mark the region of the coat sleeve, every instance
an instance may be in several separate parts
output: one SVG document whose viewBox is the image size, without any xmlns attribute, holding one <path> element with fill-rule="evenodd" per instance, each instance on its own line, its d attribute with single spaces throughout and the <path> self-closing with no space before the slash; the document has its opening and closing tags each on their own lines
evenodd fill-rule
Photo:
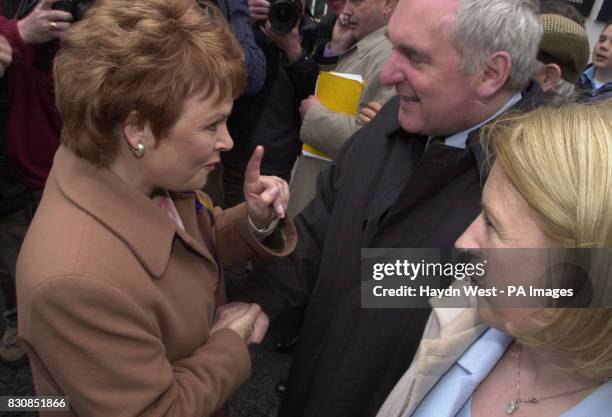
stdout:
<svg viewBox="0 0 612 417">
<path fill-rule="evenodd" d="M 245 301 L 258 303 L 270 318 L 274 318 L 288 307 L 306 306 L 312 289 L 316 282 L 329 224 L 334 206 L 337 189 L 341 176 L 343 155 L 342 151 L 338 161 L 333 163 L 331 167 L 320 173 L 317 182 L 317 195 L 294 220 L 299 238 L 295 250 L 290 256 L 272 259 L 264 263 L 257 263 L 247 282 L 242 298 Z"/>
<path fill-rule="evenodd" d="M 21 62 L 26 61 L 31 64 L 33 61 L 33 51 L 30 46 L 24 43 L 19 34 L 17 24 L 17 20 L 13 19 L 9 19 L 3 16 L 0 16 L 0 34 L 4 36 L 8 41 L 13 51 L 13 62 Z"/>
<path fill-rule="evenodd" d="M 320 104 L 312 107 L 305 116 L 300 131 L 300 140 L 305 143 L 335 158 L 340 148 L 360 127 L 357 121 L 357 117 L 349 114 L 335 112 Z M 396 94 L 393 87 L 383 86 L 380 82 L 380 77 L 383 64 L 386 57 L 386 49 L 373 58 L 362 75 L 365 82 L 365 86 L 360 98 L 359 110 L 370 101 L 377 101 L 383 104 Z"/>
<path fill-rule="evenodd" d="M 248 80 L 245 94 L 249 95 L 253 95 L 259 92 L 263 86 L 266 78 L 266 60 L 263 52 L 256 43 L 249 12 L 246 0 L 226 0 L 227 4 L 227 12 L 224 8 L 223 13 L 229 13 L 227 17 L 233 32 L 242 47 L 245 57 L 245 64 L 248 76 Z"/>
<path fill-rule="evenodd" d="M 314 93 L 319 70 L 317 63 L 313 58 L 304 53 L 304 55 L 299 59 L 292 63 L 284 62 L 285 69 L 295 89 L 297 102 L 299 102 Z"/>
<path fill-rule="evenodd" d="M 127 417 L 135 416 L 148 417 L 211 416 L 218 410 L 246 379 L 250 372 L 250 359 L 246 345 L 237 333 L 227 329 L 222 330 L 203 342 L 202 346 L 184 358 L 171 363 L 167 357 L 158 326 L 147 319 L 144 313 L 134 301 L 118 289 L 98 281 L 79 277 L 63 276 L 48 280 L 33 293 L 30 310 L 20 314 L 20 333 L 31 360 L 42 362 L 42 367 L 50 372 L 61 394 L 69 396 L 70 406 L 76 415 L 94 417 L 120 416 Z"/>
<path fill-rule="evenodd" d="M 224 210 L 217 208 L 213 209 L 214 220 L 213 237 L 218 256 L 222 265 L 226 268 L 233 265 L 244 264 L 253 258 L 283 257 L 288 255 L 294 250 L 297 240 L 296 230 L 293 221 L 288 218 L 282 219 L 274 233 L 261 242 L 255 237 L 248 224 L 246 203 L 242 203 L 234 207 Z"/>
</svg>

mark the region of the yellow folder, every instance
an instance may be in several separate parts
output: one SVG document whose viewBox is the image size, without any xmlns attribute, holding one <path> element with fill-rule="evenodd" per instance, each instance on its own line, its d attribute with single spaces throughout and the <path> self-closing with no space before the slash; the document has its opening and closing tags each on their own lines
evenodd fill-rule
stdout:
<svg viewBox="0 0 612 417">
<path fill-rule="evenodd" d="M 358 111 L 360 99 L 364 85 L 362 77 L 357 74 L 352 74 L 320 71 L 315 94 L 320 102 L 326 107 L 334 112 L 350 114 L 356 116 Z M 330 156 L 318 150 L 307 144 L 303 144 L 302 150 L 304 155 L 328 161 L 333 160 Z"/>
</svg>

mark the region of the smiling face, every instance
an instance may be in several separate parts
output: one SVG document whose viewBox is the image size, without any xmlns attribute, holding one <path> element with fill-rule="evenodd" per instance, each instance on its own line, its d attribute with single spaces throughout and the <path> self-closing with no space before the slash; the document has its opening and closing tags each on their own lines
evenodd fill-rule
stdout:
<svg viewBox="0 0 612 417">
<path fill-rule="evenodd" d="M 347 0 L 342 13 L 349 15 L 350 27 L 354 38 L 359 41 L 371 33 L 386 25 L 385 8 L 386 0 Z"/>
<path fill-rule="evenodd" d="M 488 288 L 495 287 L 505 289 L 507 285 L 522 286 L 534 285 L 539 288 L 546 288 L 539 279 L 547 274 L 549 248 L 560 247 L 548 237 L 534 219 L 531 210 L 524 199 L 509 181 L 497 162 L 493 167 L 484 188 L 482 202 L 483 210 L 457 241 L 455 247 L 470 250 L 478 253 L 487 260 L 487 277 L 477 286 Z M 522 302 L 512 297 L 501 296 L 479 301 L 479 313 L 483 322 L 505 331 L 509 323 L 516 327 L 524 325 L 530 317 L 539 313 L 540 309 L 516 307 Z M 523 305 L 532 305 L 525 301 Z"/>
<path fill-rule="evenodd" d="M 593 64 L 596 69 L 612 70 L 612 24 L 608 24 L 602 32 L 597 42 L 594 47 L 592 57 Z"/>
<path fill-rule="evenodd" d="M 438 1 L 422 0 L 401 0 L 398 4 L 391 18 L 387 31 L 388 37 L 394 48 L 382 71 L 381 80 L 384 85 L 394 85 L 400 98 L 399 121 L 402 127 L 408 132 L 426 135 L 445 135 L 459 132 L 466 129 L 474 124 L 470 114 L 478 104 L 476 94 L 476 83 L 478 71 L 469 76 L 464 74 L 461 69 L 461 57 L 452 43 L 448 33 L 455 20 L 459 0 Z"/>
<path fill-rule="evenodd" d="M 199 94 L 188 98 L 185 102 L 183 112 L 178 121 L 162 140 L 156 141 L 148 127 L 144 132 L 144 141 L 146 153 L 140 164 L 147 187 L 151 191 L 158 189 L 180 192 L 199 190 L 205 185 L 208 175 L 220 164 L 220 152 L 227 151 L 233 147 L 233 142 L 227 129 L 226 122 L 232 108 L 233 102 L 230 96 L 219 101 L 217 93 L 206 96 Z"/>
</svg>

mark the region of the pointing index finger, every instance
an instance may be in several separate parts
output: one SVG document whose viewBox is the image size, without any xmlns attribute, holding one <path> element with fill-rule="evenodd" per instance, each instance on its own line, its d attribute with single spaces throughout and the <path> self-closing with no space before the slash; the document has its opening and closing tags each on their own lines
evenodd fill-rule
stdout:
<svg viewBox="0 0 612 417">
<path fill-rule="evenodd" d="M 258 145 L 255 149 L 246 167 L 245 174 L 245 184 L 249 183 L 258 182 L 260 175 L 260 170 L 261 162 L 263 158 L 264 150 L 263 146 Z"/>
</svg>

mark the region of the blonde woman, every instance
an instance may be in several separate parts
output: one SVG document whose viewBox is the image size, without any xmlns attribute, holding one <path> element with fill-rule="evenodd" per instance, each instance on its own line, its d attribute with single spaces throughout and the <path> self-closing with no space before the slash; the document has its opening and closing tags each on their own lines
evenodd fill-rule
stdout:
<svg viewBox="0 0 612 417">
<path fill-rule="evenodd" d="M 553 309 L 531 308 L 500 308 L 493 302 L 480 302 L 477 308 L 434 308 L 415 359 L 379 411 L 378 417 L 498 417 L 512 415 L 516 417 L 579 417 L 608 415 L 612 407 L 612 301 L 611 266 L 609 252 L 594 250 L 594 254 L 604 252 L 604 256 L 594 256 L 591 263 L 597 272 L 591 276 L 593 291 L 591 304 L 605 308 L 563 308 Z M 479 251 L 530 249 L 523 258 L 509 266 L 514 272 L 504 278 L 507 284 L 515 283 L 530 262 L 529 254 L 550 248 L 612 248 L 612 103 L 592 107 L 575 105 L 559 109 L 542 109 L 495 126 L 491 132 L 488 145 L 497 158 L 484 188 L 482 212 L 457 241 L 456 247 Z M 491 277 L 501 284 L 502 278 Z"/>
</svg>

